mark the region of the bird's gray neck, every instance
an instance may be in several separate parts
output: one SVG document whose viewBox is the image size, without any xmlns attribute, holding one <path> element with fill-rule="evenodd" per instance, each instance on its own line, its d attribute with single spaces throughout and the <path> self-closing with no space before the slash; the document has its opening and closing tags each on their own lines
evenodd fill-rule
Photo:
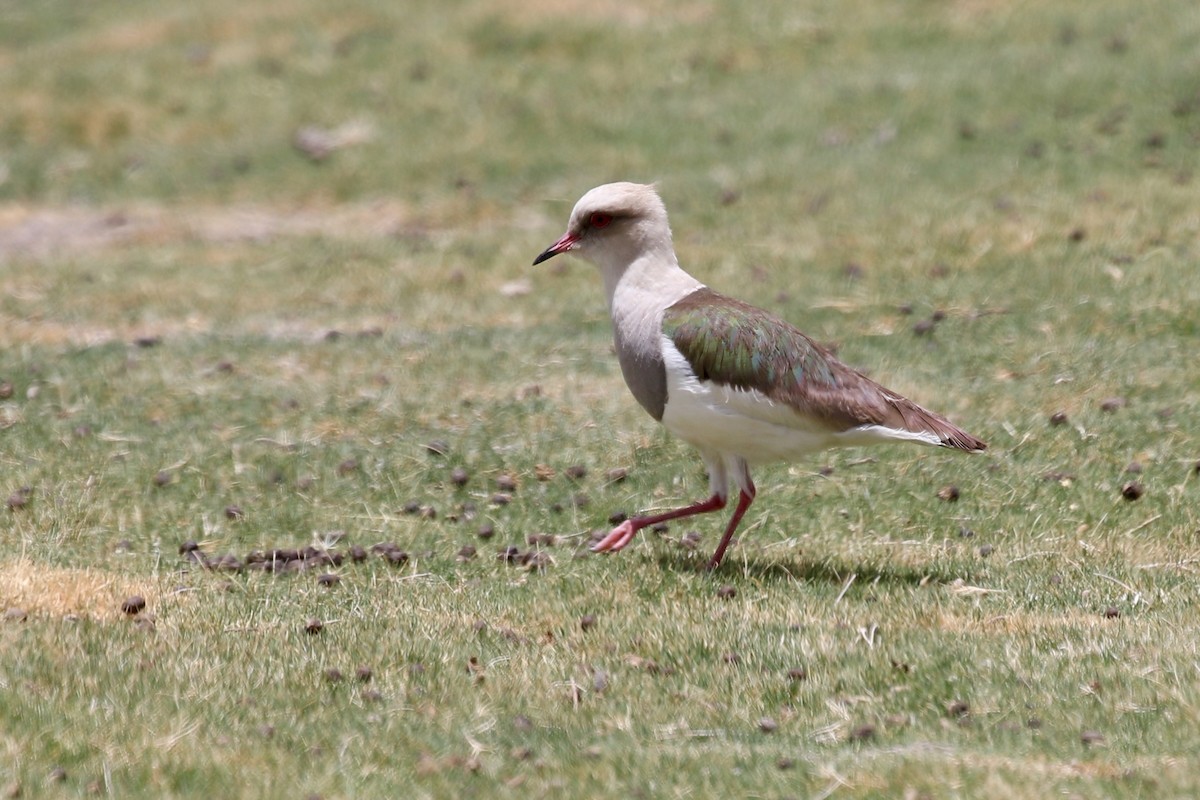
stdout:
<svg viewBox="0 0 1200 800">
<path fill-rule="evenodd" d="M 664 308 L 703 285 L 679 266 L 675 253 L 668 242 L 666 246 L 644 251 L 627 259 L 614 259 L 610 262 L 597 264 L 602 274 L 607 301 L 615 322 L 618 314 L 618 307 L 638 307 L 657 304 Z"/>
<path fill-rule="evenodd" d="M 668 258 L 643 256 L 615 275 L 605 270 L 605 283 L 614 329 L 614 340 L 619 363 L 627 384 L 637 400 L 656 419 L 661 420 L 667 399 L 666 376 L 662 350 L 662 323 L 665 309 L 704 285 L 679 267 L 672 251 Z"/>
</svg>

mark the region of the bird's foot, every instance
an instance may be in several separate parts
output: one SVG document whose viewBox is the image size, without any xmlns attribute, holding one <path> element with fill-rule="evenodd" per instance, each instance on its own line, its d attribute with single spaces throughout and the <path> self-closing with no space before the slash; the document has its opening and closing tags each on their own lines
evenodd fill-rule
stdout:
<svg viewBox="0 0 1200 800">
<path fill-rule="evenodd" d="M 632 520 L 626 520 L 611 531 L 591 548 L 592 552 L 616 552 L 628 545 L 638 530 Z"/>
</svg>

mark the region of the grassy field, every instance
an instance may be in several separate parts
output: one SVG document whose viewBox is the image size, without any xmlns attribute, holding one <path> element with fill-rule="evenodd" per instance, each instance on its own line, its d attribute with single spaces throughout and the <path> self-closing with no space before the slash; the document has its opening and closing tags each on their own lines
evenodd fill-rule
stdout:
<svg viewBox="0 0 1200 800">
<path fill-rule="evenodd" d="M 9 796 L 226 797 L 1194 797 L 1200 794 L 1200 370 L 1200 8 L 1193 2 L 841 2 L 350 2 L 45 2 L 0 6 L 0 502 L 0 790 Z M 646 418 L 621 383 L 598 277 L 583 263 L 529 261 L 561 233 L 574 199 L 596 183 L 659 180 L 684 265 L 714 287 L 775 310 L 884 383 L 948 415 L 991 445 L 981 458 L 910 448 L 847 451 L 756 471 L 760 495 L 719 573 L 699 572 L 725 524 L 723 515 L 675 526 L 609 558 L 586 554 L 587 539 L 613 516 L 700 498 L 708 487 L 697 457 Z M 256 555 L 311 547 L 343 560 L 271 570 Z"/>
</svg>

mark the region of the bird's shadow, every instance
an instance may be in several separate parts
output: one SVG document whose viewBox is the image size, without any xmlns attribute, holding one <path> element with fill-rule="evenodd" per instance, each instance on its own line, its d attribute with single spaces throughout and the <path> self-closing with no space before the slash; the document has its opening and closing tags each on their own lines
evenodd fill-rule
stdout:
<svg viewBox="0 0 1200 800">
<path fill-rule="evenodd" d="M 710 575 L 715 579 L 745 577 L 764 582 L 823 582 L 842 586 L 853 576 L 856 583 L 862 585 L 879 583 L 899 585 L 948 584 L 958 579 L 971 580 L 971 575 L 961 571 L 949 572 L 936 567 L 918 568 L 907 566 L 892 567 L 851 563 L 835 559 L 813 560 L 793 556 L 773 558 L 756 555 L 741 556 L 730 552 L 715 570 L 707 571 L 708 556 L 679 550 L 658 551 L 656 559 L 661 568 L 682 572 L 695 572 Z"/>
</svg>

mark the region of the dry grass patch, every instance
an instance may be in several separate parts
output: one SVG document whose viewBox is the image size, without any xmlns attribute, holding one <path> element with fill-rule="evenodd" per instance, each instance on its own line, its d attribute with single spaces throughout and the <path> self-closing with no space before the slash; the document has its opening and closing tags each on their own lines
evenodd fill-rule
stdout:
<svg viewBox="0 0 1200 800">
<path fill-rule="evenodd" d="M 152 610 L 163 593 L 161 582 L 154 577 L 132 577 L 90 568 L 64 568 L 35 563 L 28 559 L 21 558 L 0 563 L 0 606 L 9 609 L 20 609 L 28 614 L 61 617 L 73 615 L 109 622 L 127 615 L 121 608 L 126 599 L 138 594 L 145 600 L 146 606 Z"/>
</svg>

